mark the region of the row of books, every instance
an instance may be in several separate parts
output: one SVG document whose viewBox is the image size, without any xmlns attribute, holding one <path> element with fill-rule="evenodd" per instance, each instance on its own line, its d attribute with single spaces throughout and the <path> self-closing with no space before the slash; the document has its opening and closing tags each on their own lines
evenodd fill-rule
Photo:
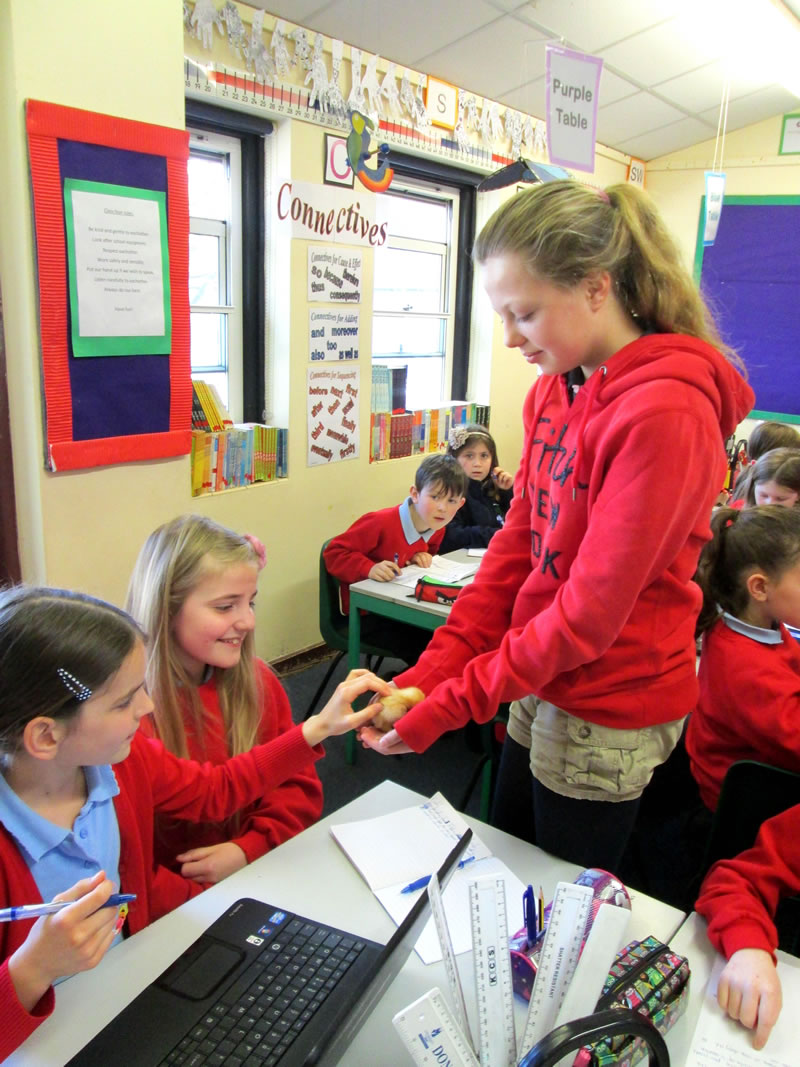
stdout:
<svg viewBox="0 0 800 1067">
<path fill-rule="evenodd" d="M 221 431 L 233 426 L 233 421 L 215 386 L 200 379 L 193 379 L 192 384 L 192 413 L 192 430 Z"/>
<path fill-rule="evenodd" d="M 196 496 L 288 477 L 287 459 L 288 429 L 258 424 L 232 424 L 228 429 L 220 431 L 193 430 L 191 455 L 192 495 Z"/>
<path fill-rule="evenodd" d="M 406 394 L 408 367 L 404 365 L 399 367 L 391 368 L 387 366 L 373 363 L 372 370 L 371 412 L 383 412 L 406 409 Z"/>
<path fill-rule="evenodd" d="M 490 405 L 463 402 L 439 408 L 424 409 L 400 414 L 393 414 L 386 412 L 372 412 L 370 423 L 370 462 L 416 455 L 446 451 L 451 427 L 458 424 L 475 423 L 489 427 Z"/>
</svg>

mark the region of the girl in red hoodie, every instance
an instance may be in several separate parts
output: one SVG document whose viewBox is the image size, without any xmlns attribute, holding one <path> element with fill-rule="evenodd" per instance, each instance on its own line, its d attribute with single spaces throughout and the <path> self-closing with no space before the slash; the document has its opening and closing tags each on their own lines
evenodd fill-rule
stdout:
<svg viewBox="0 0 800 1067">
<path fill-rule="evenodd" d="M 666 760 L 696 699 L 694 624 L 702 598 L 692 579 L 726 461 L 723 442 L 752 407 L 753 396 L 723 344 L 677 250 L 647 195 L 628 183 L 599 192 L 571 180 L 542 184 L 511 197 L 486 224 L 473 251 L 509 347 L 518 347 L 527 363 L 540 372 L 524 403 L 524 454 L 504 528 L 493 537 L 476 579 L 461 595 L 419 662 L 394 680 L 398 686 L 416 686 L 427 695 L 385 735 L 364 731 L 365 740 L 385 753 L 425 750 L 444 731 L 493 717 L 500 702 L 513 701 L 492 815 L 496 824 L 576 863 L 613 869 L 622 855 L 642 794 L 655 766 Z"/>
</svg>

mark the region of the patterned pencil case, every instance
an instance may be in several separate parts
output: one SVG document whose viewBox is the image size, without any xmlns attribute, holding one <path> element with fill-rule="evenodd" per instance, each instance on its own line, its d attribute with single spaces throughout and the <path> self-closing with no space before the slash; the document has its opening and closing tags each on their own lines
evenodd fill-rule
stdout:
<svg viewBox="0 0 800 1067">
<path fill-rule="evenodd" d="M 417 580 L 414 592 L 415 600 L 421 601 L 452 605 L 464 586 L 457 584 L 448 583 L 438 579 L 422 576 Z"/>
<path fill-rule="evenodd" d="M 619 1008 L 629 1008 L 646 1017 L 662 1035 L 666 1034 L 685 1011 L 688 1004 L 690 971 L 687 959 L 675 953 L 652 935 L 641 941 L 632 941 L 620 951 L 609 973 L 595 1011 Z M 647 1043 L 640 1037 L 617 1035 L 586 1046 L 578 1052 L 574 1061 L 574 1067 L 632 1067 L 648 1055 Z"/>
</svg>

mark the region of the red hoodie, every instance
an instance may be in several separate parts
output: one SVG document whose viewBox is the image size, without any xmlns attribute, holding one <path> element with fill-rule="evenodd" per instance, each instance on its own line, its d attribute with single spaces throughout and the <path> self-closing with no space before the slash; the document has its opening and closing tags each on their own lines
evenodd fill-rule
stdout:
<svg viewBox="0 0 800 1067">
<path fill-rule="evenodd" d="M 474 582 L 459 596 L 446 625 L 438 629 L 418 664 L 394 679 L 398 686 L 416 685 L 429 695 L 398 722 L 398 734 L 416 751 L 423 751 L 445 731 L 492 718 L 499 703 L 533 693 L 589 722 L 627 730 L 683 718 L 696 703 L 694 628 L 702 597 L 692 578 L 702 544 L 710 537 L 709 518 L 726 466 L 723 442 L 753 407 L 754 394 L 735 368 L 708 344 L 686 335 L 647 335 L 624 347 L 594 372 L 569 405 L 566 384 L 561 376 L 542 376 L 531 389 L 524 404 L 525 443 L 521 467 L 516 476 L 513 502 L 503 529 L 494 536 Z"/>
</svg>

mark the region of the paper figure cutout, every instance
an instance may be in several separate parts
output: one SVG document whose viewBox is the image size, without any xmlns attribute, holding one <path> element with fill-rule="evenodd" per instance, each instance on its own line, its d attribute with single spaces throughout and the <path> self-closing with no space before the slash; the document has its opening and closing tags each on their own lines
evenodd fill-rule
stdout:
<svg viewBox="0 0 800 1067">
<path fill-rule="evenodd" d="M 277 75 L 281 78 L 287 78 L 289 73 L 291 63 L 288 50 L 286 28 L 285 23 L 281 20 L 277 20 L 272 34 L 270 46 L 273 54 L 273 59 Z"/>
<path fill-rule="evenodd" d="M 377 76 L 377 69 L 378 55 L 372 55 L 368 60 L 361 86 L 366 99 L 367 109 L 370 113 L 377 116 L 380 111 L 380 87 Z"/>
<path fill-rule="evenodd" d="M 511 141 L 511 155 L 515 158 L 519 158 L 521 154 L 522 134 L 522 119 L 519 113 L 511 109 L 507 109 L 505 113 L 505 131 L 506 137 Z"/>
<path fill-rule="evenodd" d="M 351 46 L 351 90 L 347 102 L 347 107 L 352 111 L 358 111 L 362 112 L 366 111 L 366 105 L 365 96 L 361 82 L 361 50 Z"/>
<path fill-rule="evenodd" d="M 422 82 L 417 87 L 413 103 L 413 117 L 417 127 L 421 132 L 429 129 L 431 124 L 424 101 Z"/>
<path fill-rule="evenodd" d="M 242 56 L 246 47 L 247 39 L 245 28 L 237 7 L 231 0 L 227 0 L 220 12 L 219 18 L 226 26 L 229 45 L 238 55 Z"/>
<path fill-rule="evenodd" d="M 530 150 L 533 150 L 534 146 L 534 122 L 531 116 L 527 115 L 524 117 L 523 128 L 523 141 Z"/>
<path fill-rule="evenodd" d="M 200 40 L 204 49 L 211 49 L 213 45 L 213 30 L 216 25 L 222 33 L 220 17 L 212 0 L 197 0 L 192 13 L 191 20 L 192 33 L 194 37 Z"/>
<path fill-rule="evenodd" d="M 458 106 L 457 121 L 453 133 L 456 141 L 460 150 L 465 151 L 469 145 L 469 139 L 466 127 L 466 120 L 467 94 L 461 89 L 458 95 Z"/>
<path fill-rule="evenodd" d="M 328 110 L 343 120 L 346 116 L 346 107 L 342 91 L 339 83 L 341 66 L 343 54 L 343 41 L 335 39 L 331 41 L 332 63 L 332 71 L 326 91 L 326 95 Z"/>
<path fill-rule="evenodd" d="M 265 82 L 275 81 L 275 68 L 274 63 L 263 41 L 263 30 L 264 10 L 256 10 L 253 15 L 250 34 L 245 46 L 245 59 L 248 66 L 255 71 L 256 76 Z"/>
<path fill-rule="evenodd" d="M 382 82 L 380 91 L 382 96 L 386 98 L 388 105 L 388 110 L 393 117 L 398 118 L 402 115 L 402 110 L 395 73 L 395 64 L 390 62 L 388 66 Z"/>
<path fill-rule="evenodd" d="M 408 72 L 404 71 L 401 81 L 400 93 L 399 94 L 401 103 L 408 116 L 413 119 L 414 115 L 414 96 L 411 87 Z"/>
<path fill-rule="evenodd" d="M 346 144 L 348 160 L 354 173 L 365 187 L 374 192 L 382 192 L 388 188 L 393 178 L 393 169 L 388 166 L 389 146 L 385 143 L 375 147 L 371 145 L 371 135 L 376 125 L 365 114 L 351 110 L 350 115 L 351 131 L 347 138 Z M 374 167 L 367 166 L 367 160 L 377 153 L 377 159 Z"/>
<path fill-rule="evenodd" d="M 292 65 L 299 65 L 307 71 L 311 69 L 312 61 L 312 50 L 309 44 L 307 32 L 303 27 L 297 27 L 288 35 L 293 39 L 295 44 L 294 53 L 292 60 Z"/>
<path fill-rule="evenodd" d="M 540 120 L 535 123 L 534 146 L 534 153 L 546 156 L 546 126 L 544 122 Z"/>
<path fill-rule="evenodd" d="M 328 113 L 328 75 L 323 51 L 324 41 L 322 34 L 317 33 L 315 40 L 311 67 L 305 77 L 304 84 L 312 83 L 312 89 L 307 106 L 313 107 L 318 98 L 323 112 Z"/>
<path fill-rule="evenodd" d="M 468 94 L 466 98 L 466 106 L 465 115 L 466 129 L 471 130 L 478 131 L 480 127 L 480 121 L 478 111 L 477 100 L 473 94 Z"/>
</svg>

